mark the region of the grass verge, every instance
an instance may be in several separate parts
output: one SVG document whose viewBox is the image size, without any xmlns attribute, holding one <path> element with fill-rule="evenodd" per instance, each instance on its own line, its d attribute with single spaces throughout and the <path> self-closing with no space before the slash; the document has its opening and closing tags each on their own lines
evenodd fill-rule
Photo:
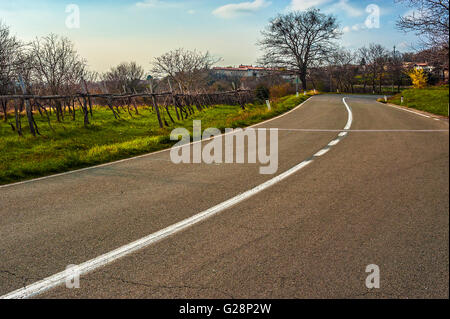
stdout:
<svg viewBox="0 0 450 319">
<path fill-rule="evenodd" d="M 202 128 L 215 127 L 222 131 L 226 128 L 246 127 L 276 116 L 292 109 L 310 96 L 285 96 L 272 104 L 272 111 L 267 109 L 266 105 L 254 104 L 247 105 L 244 111 L 239 106 L 219 105 L 209 108 L 197 113 L 186 120 L 178 122 L 169 127 L 159 128 L 155 114 L 151 109 L 143 107 L 138 110 L 140 114 L 131 116 L 126 112 L 120 113 L 120 119 L 116 120 L 109 109 L 101 107 L 95 107 L 90 127 L 84 128 L 81 113 L 78 113 L 74 122 L 68 115 L 63 122 L 57 123 L 54 117 L 51 121 L 54 132 L 49 127 L 45 118 L 37 114 L 35 116 L 41 135 L 35 138 L 29 134 L 25 118 L 21 119 L 25 135 L 21 138 L 11 128 L 9 124 L 3 121 L 0 122 L 0 185 L 68 171 L 122 159 L 168 148 L 178 141 L 170 141 L 170 132 L 176 127 L 184 127 L 192 133 L 192 120 L 202 120 Z"/>
<path fill-rule="evenodd" d="M 393 104 L 400 105 L 411 108 L 432 113 L 437 115 L 448 116 L 449 92 L 449 85 L 443 86 L 430 87 L 422 89 L 409 89 L 405 90 L 401 93 L 388 98 L 388 102 Z M 401 96 L 405 97 L 404 98 L 404 104 L 401 103 Z M 384 99 L 379 101 L 384 103 Z"/>
</svg>

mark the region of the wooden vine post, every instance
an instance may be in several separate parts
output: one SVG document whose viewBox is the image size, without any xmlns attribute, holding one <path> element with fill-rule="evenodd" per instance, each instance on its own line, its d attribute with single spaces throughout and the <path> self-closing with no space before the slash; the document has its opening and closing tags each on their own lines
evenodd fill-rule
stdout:
<svg viewBox="0 0 450 319">
<path fill-rule="evenodd" d="M 235 94 L 235 96 L 237 104 L 239 104 L 242 109 L 245 110 L 245 107 L 244 102 L 243 104 L 241 97 L 240 99 L 239 91 L 236 86 L 234 82 L 232 82 L 232 84 Z"/>
<path fill-rule="evenodd" d="M 150 79 L 150 90 L 152 102 L 154 108 L 156 112 L 158 121 L 160 128 L 163 128 L 163 124 L 160 113 L 158 105 L 154 94 L 153 93 L 153 81 L 154 80 Z"/>
<path fill-rule="evenodd" d="M 106 98 L 106 102 L 111 111 L 112 111 L 115 118 L 116 119 L 118 119 L 118 114 L 114 109 L 111 98 L 109 96 Z M 103 93 L 107 93 L 107 89 L 105 83 L 102 81 L 101 89 Z"/>
<path fill-rule="evenodd" d="M 173 102 L 176 114 L 177 120 L 180 120 L 180 117 L 178 111 L 177 103 L 176 98 L 174 94 L 172 86 L 169 78 L 168 77 L 168 82 L 170 90 L 170 91 L 172 98 L 172 102 Z M 181 110 L 180 111 L 181 113 Z"/>
<path fill-rule="evenodd" d="M 224 92 L 202 93 L 198 92 L 183 92 L 181 87 L 181 94 L 175 94 L 169 81 L 171 91 L 165 92 L 155 93 L 153 83 L 146 92 L 132 94 L 125 92 L 116 94 L 108 93 L 104 84 L 102 89 L 103 93 L 97 94 L 92 94 L 88 92 L 87 83 L 82 79 L 80 92 L 66 95 L 37 95 L 29 94 L 22 80 L 22 94 L 17 93 L 18 86 L 14 88 L 14 94 L 6 95 L 0 95 L 0 107 L 6 108 L 7 102 L 12 101 L 14 107 L 15 127 L 12 121 L 8 124 L 22 137 L 21 114 L 25 107 L 26 113 L 31 132 L 34 136 L 39 134 L 38 128 L 33 115 L 33 108 L 36 108 L 41 114 L 46 116 L 50 129 L 53 129 L 50 122 L 50 116 L 53 108 L 58 116 L 58 106 L 62 100 L 72 113 L 73 118 L 75 118 L 76 109 L 75 104 L 84 115 L 84 126 L 90 125 L 89 116 L 93 111 L 93 105 L 99 98 L 102 102 L 106 99 L 107 105 L 117 119 L 120 113 L 119 107 L 123 108 L 128 100 L 128 110 L 131 117 L 130 106 L 130 99 L 134 99 L 139 97 L 146 98 L 151 98 L 153 107 L 157 115 L 159 127 L 169 126 L 165 117 L 166 112 L 173 124 L 177 122 L 172 118 L 169 108 L 172 101 L 177 112 L 178 119 L 182 118 L 184 119 L 195 113 L 195 105 L 198 111 L 219 104 L 240 105 L 243 110 L 246 103 L 252 101 L 253 96 L 250 90 L 237 89 L 233 83 L 233 90 Z M 158 101 L 158 98 L 164 98 L 164 101 Z"/>
<path fill-rule="evenodd" d="M 29 99 L 25 98 L 21 99 L 21 104 L 25 104 L 26 113 L 29 125 L 30 131 L 34 137 L 35 136 L 40 133 L 39 132 L 37 126 L 34 120 L 32 111 Z M 19 83 L 21 88 L 24 95 L 27 95 L 27 90 L 25 84 L 21 75 L 19 75 Z"/>
</svg>

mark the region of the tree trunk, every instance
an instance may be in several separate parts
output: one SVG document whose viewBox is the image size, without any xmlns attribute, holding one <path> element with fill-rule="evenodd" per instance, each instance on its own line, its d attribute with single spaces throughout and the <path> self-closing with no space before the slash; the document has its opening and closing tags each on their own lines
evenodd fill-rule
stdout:
<svg viewBox="0 0 450 319">
<path fill-rule="evenodd" d="M 301 72 L 303 73 L 300 73 L 299 77 L 302 83 L 302 87 L 303 91 L 307 91 L 307 87 L 306 72 Z"/>
</svg>

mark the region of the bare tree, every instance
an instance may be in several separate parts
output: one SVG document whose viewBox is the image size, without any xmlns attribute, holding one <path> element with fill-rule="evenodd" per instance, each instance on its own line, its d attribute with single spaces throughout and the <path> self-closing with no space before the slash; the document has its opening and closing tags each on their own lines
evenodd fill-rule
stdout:
<svg viewBox="0 0 450 319">
<path fill-rule="evenodd" d="M 37 84 L 41 87 L 42 91 L 53 95 L 73 93 L 81 90 L 82 79 L 87 75 L 87 63 L 84 59 L 80 58 L 76 51 L 72 42 L 67 38 L 58 36 L 54 34 L 36 40 L 31 43 L 30 53 L 33 58 L 33 68 Z M 63 111 L 61 101 L 56 100 L 53 106 L 56 112 L 57 120 L 60 121 L 63 116 Z"/>
<path fill-rule="evenodd" d="M 260 62 L 269 66 L 284 67 L 297 72 L 302 83 L 303 90 L 307 90 L 307 79 L 308 69 L 312 66 L 320 65 L 325 58 L 329 53 L 334 45 L 332 41 L 340 37 L 339 26 L 335 17 L 321 13 L 316 9 L 310 9 L 306 11 L 299 11 L 281 15 L 271 20 L 266 30 L 262 32 L 263 38 L 258 44 L 265 52 Z"/>
<path fill-rule="evenodd" d="M 26 75 L 29 82 L 31 75 L 31 65 L 29 56 L 23 49 L 23 45 L 15 37 L 10 35 L 9 28 L 0 23 L 0 94 L 16 93 L 19 84 L 20 89 L 23 94 L 28 94 L 27 85 L 22 74 Z M 21 136 L 22 135 L 21 120 L 21 113 L 25 107 L 27 117 L 30 131 L 34 136 L 39 133 L 37 126 L 34 120 L 31 106 L 29 100 L 23 99 L 18 100 L 12 100 L 14 108 L 15 120 L 15 126 L 10 123 L 11 127 Z M 2 99 L 1 104 L 4 115 L 4 120 L 8 121 L 8 99 Z"/>
<path fill-rule="evenodd" d="M 113 67 L 102 76 L 104 82 L 105 81 L 109 88 L 117 92 L 122 92 L 125 88 L 125 91 L 130 92 L 138 91 L 140 88 L 141 81 L 144 75 L 144 71 L 143 67 L 134 62 L 129 63 L 122 63 L 115 67 Z"/>
<path fill-rule="evenodd" d="M 373 92 L 376 92 L 376 87 L 378 83 L 379 87 L 379 91 L 381 94 L 382 83 L 387 70 L 388 57 L 388 53 L 387 49 L 380 45 L 371 43 L 368 48 L 364 47 L 360 48 L 359 51 L 360 57 L 364 60 L 365 66 L 364 64 L 365 70 L 362 72 L 365 72 L 365 78 L 371 83 Z"/>
<path fill-rule="evenodd" d="M 400 17 L 396 24 L 398 28 L 407 32 L 412 31 L 421 36 L 423 36 L 426 44 L 431 47 L 436 46 L 445 48 L 448 55 L 449 43 L 449 0 L 395 0 L 398 2 L 406 3 L 409 7 L 413 8 L 413 14 L 401 17 Z"/>
<path fill-rule="evenodd" d="M 354 85 L 356 81 L 355 77 L 358 72 L 358 66 L 355 65 L 354 62 L 356 58 L 356 54 L 349 50 L 342 48 L 337 48 L 331 55 L 329 59 L 331 73 L 332 77 L 336 80 L 336 84 L 337 88 L 341 91 L 354 92 Z"/>
<path fill-rule="evenodd" d="M 15 37 L 11 35 L 9 27 L 5 26 L 0 21 L 0 93 L 7 93 L 8 88 L 10 88 L 11 84 L 15 75 L 15 72 L 20 65 L 20 61 L 19 57 L 22 44 Z"/>
<path fill-rule="evenodd" d="M 213 65 L 220 61 L 222 59 L 215 58 L 208 52 L 204 53 L 196 51 L 186 50 L 181 48 L 166 53 L 154 59 L 152 71 L 158 76 L 163 77 L 168 77 L 178 85 L 178 87 L 185 91 L 194 91 L 205 86 L 209 71 Z"/>
<path fill-rule="evenodd" d="M 359 61 L 360 68 L 360 72 L 363 83 L 363 92 L 366 93 L 366 90 L 369 79 L 369 70 L 368 63 L 370 59 L 369 54 L 369 49 L 365 46 L 358 49 L 357 53 Z"/>
<path fill-rule="evenodd" d="M 70 83 L 78 83 L 87 71 L 87 62 L 79 56 L 75 50 L 72 42 L 67 38 L 58 36 L 54 34 L 36 40 L 32 42 L 30 51 L 34 59 L 34 67 L 37 79 L 50 94 L 57 94 L 64 93 Z"/>
<path fill-rule="evenodd" d="M 16 77 L 16 73 L 17 69 L 20 65 L 20 61 L 19 56 L 22 45 L 15 37 L 11 35 L 9 27 L 5 26 L 0 21 L 0 95 L 10 93 L 13 89 L 14 78 Z M 7 100 L 2 100 L 0 101 L 4 115 L 4 121 L 7 121 Z"/>
<path fill-rule="evenodd" d="M 394 92 L 394 87 L 397 86 L 397 92 L 400 92 L 400 88 L 402 84 L 403 80 L 404 69 L 403 62 L 403 58 L 402 54 L 398 51 L 397 51 L 395 45 L 388 59 L 388 69 L 392 84 L 392 92 Z"/>
</svg>

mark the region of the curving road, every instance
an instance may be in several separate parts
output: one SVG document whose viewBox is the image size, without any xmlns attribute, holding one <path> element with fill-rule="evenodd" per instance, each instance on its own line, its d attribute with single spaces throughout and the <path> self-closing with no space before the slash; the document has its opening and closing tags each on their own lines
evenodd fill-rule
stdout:
<svg viewBox="0 0 450 319">
<path fill-rule="evenodd" d="M 301 106 L 279 118 L 257 125 L 262 128 L 279 128 L 279 166 L 276 175 L 259 175 L 259 164 L 171 164 L 168 150 L 99 167 L 0 188 L 0 297 L 78 298 L 448 298 L 449 266 L 449 146 L 448 121 L 423 116 L 377 103 L 373 97 L 350 96 L 343 101 L 340 95 L 322 95 L 313 97 Z M 61 273 L 68 264 L 84 264 L 90 272 L 82 276 L 79 289 L 66 289 Z M 381 288 L 369 290 L 365 287 L 366 267 L 371 263 L 380 267 Z M 345 127 L 350 129 L 347 135 L 338 133 Z M 207 214 L 197 220 L 191 219 L 199 213 Z M 185 221 L 182 228 L 173 226 Z"/>
</svg>

